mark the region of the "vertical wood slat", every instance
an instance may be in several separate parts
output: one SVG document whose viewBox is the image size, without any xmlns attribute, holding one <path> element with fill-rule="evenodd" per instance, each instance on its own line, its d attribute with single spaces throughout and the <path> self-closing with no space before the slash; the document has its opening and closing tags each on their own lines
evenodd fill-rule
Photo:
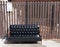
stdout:
<svg viewBox="0 0 60 47">
<path fill-rule="evenodd" d="M 33 15 L 34 25 L 35 23 L 35 0 L 33 3 Z"/>
<path fill-rule="evenodd" d="M 43 17 L 42 19 L 43 15 L 42 12 L 43 14 L 43 6 L 42 8 L 43 5 L 41 1 L 41 7 L 40 11 L 41 9 L 40 14 L 41 18 L 40 16 L 41 23 L 40 21 L 41 25 L 41 26 L 42 38 L 44 38 L 44 36 L 43 33 L 44 35 L 43 28 Z"/>
<path fill-rule="evenodd" d="M 56 35 L 55 36 L 57 39 L 57 1 L 56 3 L 56 13 L 55 18 L 56 16 L 55 21 L 55 25 L 56 29 L 55 33 Z"/>
<path fill-rule="evenodd" d="M 7 5 L 6 7 L 7 2 L 5 2 L 5 23 L 4 21 L 5 25 L 5 30 L 4 34 L 8 33 L 7 32 L 7 16 L 6 18 L 7 12 Z"/>
<path fill-rule="evenodd" d="M 29 23 L 29 1 L 28 3 L 28 25 Z"/>
<path fill-rule="evenodd" d="M 2 36 L 3 26 L 2 22 L 3 24 L 3 18 L 2 11 L 3 13 L 2 8 L 2 2 L 0 2 L 0 39 Z"/>
<path fill-rule="evenodd" d="M 23 18 L 22 16 L 23 22 L 24 25 L 25 23 L 25 19 L 26 21 L 25 16 L 25 12 L 26 2 L 21 3 L 24 5 L 20 8 L 22 8 L 21 11 L 22 9 L 22 14 Z"/>
<path fill-rule="evenodd" d="M 45 17 L 45 8 L 46 2 L 43 2 L 43 27 L 44 37 L 46 40 L 46 32 L 45 34 L 46 30 L 46 26 Z"/>
<path fill-rule="evenodd" d="M 50 20 L 49 23 L 50 21 L 50 39 L 51 37 L 51 13 L 52 5 L 50 1 L 51 6 L 50 4 L 50 18 L 49 16 Z"/>
<path fill-rule="evenodd" d="M 59 10 L 59 40 L 60 38 L 60 8 Z M 60 1 L 59 3 L 59 9 L 60 7 Z"/>
<path fill-rule="evenodd" d="M 47 9 L 47 4 L 46 3 L 48 2 L 44 2 L 44 17 L 43 15 L 44 23 L 43 27 L 44 25 L 44 27 L 45 39 L 47 38 L 46 33 L 47 35 L 46 26 L 47 28 L 46 23 L 47 22 L 46 19 L 47 14 L 46 16 L 47 11 L 46 7 Z"/>
<path fill-rule="evenodd" d="M 56 16 L 57 14 L 56 21 L 56 34 L 57 32 L 56 38 L 58 38 L 58 3 L 57 1 L 56 5 L 57 3 L 56 8 L 57 6 L 56 11 L 57 9 L 56 13 L 57 11 Z"/>
<path fill-rule="evenodd" d="M 34 25 L 35 23 L 35 0 L 34 2 Z"/>
<path fill-rule="evenodd" d="M 45 33 L 44 29 L 45 31 L 44 22 L 44 2 L 42 2 L 42 13 L 41 17 L 42 19 L 41 20 L 42 24 L 41 22 L 42 26 L 42 30 L 44 35 L 43 34 L 43 38 L 45 38 L 45 34 L 44 31 Z"/>
<path fill-rule="evenodd" d="M 37 12 L 38 16 L 38 25 L 40 25 L 40 20 L 39 22 L 40 18 L 39 16 L 41 15 L 39 15 L 40 11 L 39 7 L 40 9 L 39 4 L 39 0 L 38 2 L 38 9 L 37 7 L 38 13 Z"/>
<path fill-rule="evenodd" d="M 50 32 L 51 34 L 52 35 L 51 31 L 52 33 L 51 26 L 51 19 L 52 7 L 52 2 L 51 4 L 50 8 L 51 6 L 50 13 Z M 53 36 L 51 36 L 51 37 L 52 37 Z"/>
<path fill-rule="evenodd" d="M 47 16 L 48 18 L 47 13 L 47 8 L 48 10 L 47 6 L 47 2 L 45 3 L 44 12 L 44 21 L 45 25 L 44 23 L 45 29 L 45 39 L 46 39 L 48 34 L 47 27 Z"/>
<path fill-rule="evenodd" d="M 42 9 L 41 10 L 42 3 L 40 1 L 39 5 L 40 9 L 39 8 L 40 13 L 39 11 L 40 15 L 39 13 L 40 20 L 39 18 L 40 24 L 40 32 L 42 36 L 42 39 L 43 37 L 42 33 L 43 34 L 42 30 L 41 21 L 41 15 L 42 11 L 41 13 Z"/>
<path fill-rule="evenodd" d="M 49 32 L 48 30 L 49 34 L 49 35 L 51 39 L 50 27 L 50 16 L 51 12 L 50 14 L 51 7 L 51 3 L 49 1 L 48 6 L 48 22 Z"/>
<path fill-rule="evenodd" d="M 38 17 L 37 12 L 37 2 L 35 2 L 35 24 L 37 24 L 37 15 Z"/>
<path fill-rule="evenodd" d="M 33 3 L 31 1 L 31 12 L 32 10 L 31 15 L 32 13 L 31 18 L 31 22 L 32 20 L 31 24 L 33 24 Z"/>
<path fill-rule="evenodd" d="M 59 12 L 60 9 L 59 8 L 60 2 L 58 2 L 58 23 L 59 24 Z M 60 38 L 59 35 L 60 37 L 59 32 L 59 27 L 60 25 L 59 25 L 58 26 L 58 39 L 60 39 Z"/>
<path fill-rule="evenodd" d="M 54 17 L 54 39 L 56 36 L 55 37 L 56 31 L 56 1 L 55 3 L 55 9 L 54 14 L 55 12 Z"/>
<path fill-rule="evenodd" d="M 34 13 L 33 8 L 34 10 L 33 5 L 33 1 L 32 4 L 32 24 L 34 24 L 34 20 L 33 16 L 34 18 L 34 14 L 33 11 Z"/>
<path fill-rule="evenodd" d="M 46 8 L 47 6 L 46 11 L 46 21 L 45 19 L 46 23 L 46 31 L 47 31 L 46 35 L 49 36 L 48 32 L 49 34 L 48 29 L 49 28 L 47 22 L 48 24 L 48 3 L 46 3 Z M 50 37 L 45 37 L 48 38 Z M 47 27 L 48 27 L 48 28 L 47 29 Z"/>
<path fill-rule="evenodd" d="M 18 23 L 18 15 L 19 17 L 18 10 L 18 2 L 15 2 L 15 5 L 17 9 L 17 25 Z"/>
<path fill-rule="evenodd" d="M 59 15 L 59 2 L 57 2 L 57 40 L 59 37 L 58 33 L 59 35 L 59 17 L 58 19 Z"/>
<path fill-rule="evenodd" d="M 5 3 L 4 1 L 2 2 L 2 11 L 3 11 L 3 14 L 2 15 L 3 15 L 3 31 L 2 32 L 3 35 L 5 31 L 5 28 L 4 28 L 5 27 L 5 5 L 4 5 Z M 4 36 L 2 35 L 2 36 Z"/>
<path fill-rule="evenodd" d="M 32 17 L 31 19 L 32 13 L 32 2 L 30 2 L 30 10 L 29 14 L 30 12 L 29 16 L 30 20 L 29 18 L 30 23 L 29 21 L 30 25 L 32 22 Z"/>
<path fill-rule="evenodd" d="M 54 33 L 55 29 L 55 18 L 56 12 L 55 14 L 56 8 L 55 9 L 56 5 L 55 7 L 56 4 L 54 2 L 54 28 L 53 33 L 54 31 L 53 38 L 55 35 L 55 31 Z"/>
</svg>

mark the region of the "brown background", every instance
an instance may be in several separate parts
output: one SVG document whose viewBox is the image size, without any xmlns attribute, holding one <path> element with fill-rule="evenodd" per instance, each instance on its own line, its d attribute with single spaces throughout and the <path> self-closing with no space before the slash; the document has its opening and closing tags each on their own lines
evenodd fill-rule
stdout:
<svg viewBox="0 0 60 47">
<path fill-rule="evenodd" d="M 23 1 L 21 2 L 26 1 L 60 1 L 60 0 L 10 0 L 13 1 L 17 1 L 15 2 L 19 1 Z"/>
<path fill-rule="evenodd" d="M 47 39 L 55 39 L 53 38 L 58 39 L 60 38 L 60 18 L 57 17 L 60 17 L 60 2 L 41 2 L 39 3 L 40 5 L 35 4 L 35 6 L 31 4 L 28 4 L 28 9 L 27 7 L 28 11 L 27 13 L 28 15 L 27 14 L 28 19 L 27 17 L 28 21 L 27 19 L 28 24 L 33 24 L 31 23 L 35 24 L 39 24 L 40 26 L 40 30 L 42 37 L 42 38 Z M 7 2 L 1 2 L 0 0 L 0 37 L 2 37 L 6 35 L 7 31 L 10 31 L 9 28 L 10 25 L 13 24 L 25 24 L 26 20 L 26 8 L 25 10 L 26 6 L 26 2 L 16 2 L 12 2 L 13 7 L 13 11 L 9 13 L 10 12 L 6 12 L 6 8 L 7 10 L 6 5 Z M 54 21 L 53 25 L 53 29 L 50 27 L 52 27 L 51 24 L 52 15 L 52 11 L 53 9 L 54 16 L 53 21 L 54 19 L 53 23 Z M 53 8 L 52 10 L 52 6 L 54 6 Z M 20 15 L 20 11 L 22 11 L 21 13 Z M 21 1 L 23 1 L 23 0 L 18 0 Z M 57 24 L 59 24 L 59 25 L 58 27 Z M 27 2 L 30 3 L 32 2 Z M 17 1 L 19 1 L 17 0 L 15 0 Z M 24 0 L 24 1 L 27 1 L 25 0 Z M 34 3 L 33 1 L 32 3 Z M 57 30 L 58 28 L 58 32 Z M 32 12 L 32 10 L 33 10 L 33 11 Z M 59 20 L 59 23 L 58 22 Z"/>
</svg>

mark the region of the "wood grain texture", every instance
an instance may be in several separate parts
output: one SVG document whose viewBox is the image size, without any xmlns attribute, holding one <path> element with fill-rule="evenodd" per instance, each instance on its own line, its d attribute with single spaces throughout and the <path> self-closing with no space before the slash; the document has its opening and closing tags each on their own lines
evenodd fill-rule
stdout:
<svg viewBox="0 0 60 47">
<path fill-rule="evenodd" d="M 54 1 L 52 2 L 59 1 L 60 1 L 60 0 L 10 0 L 13 2 L 23 2 L 27 1 L 32 2 L 33 1 L 37 1 L 41 2 L 41 1 L 45 2 Z"/>
<path fill-rule="evenodd" d="M 40 33 L 42 36 L 43 39 L 53 39 L 53 38 L 57 38 L 57 39 L 60 38 L 60 35 L 59 35 L 60 34 L 59 30 L 60 30 L 60 11 L 59 11 L 60 9 L 59 8 L 60 8 L 60 2 L 40 2 L 38 1 L 38 2 L 34 2 L 34 1 L 33 2 L 28 2 L 28 4 L 27 4 L 27 13 L 26 13 L 26 2 L 12 2 L 12 5 L 13 5 L 13 11 L 12 12 L 8 12 L 6 11 L 7 8 L 6 8 L 6 4 L 7 2 L 2 2 L 0 1 L 0 31 L 1 33 L 0 34 L 1 37 L 3 35 L 4 36 L 4 34 L 6 34 L 7 33 L 7 31 L 11 31 L 9 30 L 9 27 L 11 24 L 26 24 L 26 21 L 27 21 L 27 24 L 39 24 L 40 25 Z M 26 14 L 27 14 L 27 18 L 26 18 Z M 26 20 L 26 19 L 28 19 Z M 5 5 L 4 4 L 5 4 Z M 53 22 L 52 22 L 53 21 Z"/>
</svg>

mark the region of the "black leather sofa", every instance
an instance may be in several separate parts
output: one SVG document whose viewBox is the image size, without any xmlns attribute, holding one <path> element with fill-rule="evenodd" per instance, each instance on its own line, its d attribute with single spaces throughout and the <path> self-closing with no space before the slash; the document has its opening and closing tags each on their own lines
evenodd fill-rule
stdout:
<svg viewBox="0 0 60 47">
<path fill-rule="evenodd" d="M 33 25 L 10 25 L 10 31 L 8 36 L 8 32 L 7 35 L 6 40 L 13 42 L 35 42 L 43 40 L 42 39 L 40 35 L 39 27 L 40 29 L 39 25 L 31 24 Z"/>
</svg>

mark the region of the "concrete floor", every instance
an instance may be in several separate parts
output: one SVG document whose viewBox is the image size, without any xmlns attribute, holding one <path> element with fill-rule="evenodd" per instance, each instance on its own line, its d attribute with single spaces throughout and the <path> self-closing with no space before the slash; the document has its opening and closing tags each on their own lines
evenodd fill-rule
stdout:
<svg viewBox="0 0 60 47">
<path fill-rule="evenodd" d="M 52 40 L 42 40 L 42 45 L 49 47 L 60 47 L 60 39 L 58 40 L 59 39 L 56 39 Z"/>
<path fill-rule="evenodd" d="M 11 43 L 5 44 L 4 41 L 6 40 L 1 40 L 0 38 L 0 47 L 46 47 L 44 46 L 43 46 L 41 42 L 40 41 L 37 43 Z"/>
<path fill-rule="evenodd" d="M 42 44 L 40 41 L 37 43 L 16 43 L 10 44 L 12 43 L 5 44 L 4 42 L 5 40 L 2 41 L 0 38 L 0 47 L 60 47 L 60 40 L 42 40 Z"/>
<path fill-rule="evenodd" d="M 0 46 L 1 47 L 44 47 L 42 45 L 38 44 L 4 44 Z"/>
</svg>

